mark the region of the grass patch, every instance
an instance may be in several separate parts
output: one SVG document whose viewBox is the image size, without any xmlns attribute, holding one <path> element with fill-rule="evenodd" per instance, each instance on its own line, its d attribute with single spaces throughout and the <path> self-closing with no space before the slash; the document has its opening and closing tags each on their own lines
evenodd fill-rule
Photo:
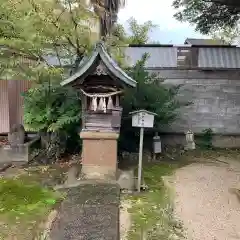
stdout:
<svg viewBox="0 0 240 240">
<path fill-rule="evenodd" d="M 177 162 L 175 163 L 166 163 L 154 164 L 148 165 L 144 167 L 144 177 L 145 181 L 149 188 L 149 191 L 141 193 L 142 194 L 128 197 L 132 203 L 132 208 L 128 210 L 131 214 L 132 222 L 132 228 L 129 232 L 128 237 L 129 240 L 139 240 L 144 239 L 159 240 L 176 239 L 176 237 L 183 237 L 183 231 L 181 223 L 175 220 L 173 214 L 173 207 L 171 203 L 171 194 L 170 190 L 165 188 L 162 178 L 162 176 L 170 175 L 178 168 L 182 166 L 183 163 Z"/>
<path fill-rule="evenodd" d="M 27 179 L 31 179 L 31 181 L 34 181 L 40 183 L 41 185 L 46 187 L 51 188 L 57 185 L 60 185 L 64 183 L 66 179 L 66 175 L 70 166 L 66 165 L 62 166 L 58 164 L 54 164 L 54 165 L 45 166 L 31 167 L 27 168 L 25 172 L 26 172 L 25 176 Z M 24 177 L 23 175 L 22 178 Z"/>
<path fill-rule="evenodd" d="M 51 210 L 55 205 L 62 197 L 59 193 L 43 187 L 38 183 L 33 181 L 29 181 L 26 176 L 22 177 L 11 179 L 0 179 L 0 239 L 8 239 L 6 238 L 15 239 L 31 239 L 37 233 L 37 229 L 39 225 L 45 218 Z"/>
</svg>

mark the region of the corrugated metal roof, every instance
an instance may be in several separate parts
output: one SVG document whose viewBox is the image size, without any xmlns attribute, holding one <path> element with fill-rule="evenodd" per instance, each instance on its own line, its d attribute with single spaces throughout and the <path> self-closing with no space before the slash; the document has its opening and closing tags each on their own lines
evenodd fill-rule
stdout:
<svg viewBox="0 0 240 240">
<path fill-rule="evenodd" d="M 203 68 L 240 68 L 240 48 L 216 48 L 212 47 L 214 48 L 199 48 L 198 65 L 198 67 Z"/>
<path fill-rule="evenodd" d="M 136 64 L 137 61 L 141 59 L 144 53 L 148 53 L 149 54 L 149 58 L 146 64 L 147 67 L 177 67 L 177 47 L 127 47 L 125 50 L 126 59 L 127 63 L 131 66 L 135 64 Z M 53 55 L 49 55 L 44 57 L 48 62 L 48 63 L 52 65 L 59 66 L 59 59 Z M 61 62 L 62 66 L 71 65 L 71 61 L 66 59 L 61 59 Z"/>
<path fill-rule="evenodd" d="M 177 58 L 178 60 L 177 53 L 178 47 L 174 46 L 174 47 L 131 47 L 126 48 L 126 55 L 128 64 L 133 65 L 139 60 L 144 53 L 149 53 L 150 56 L 146 64 L 147 69 L 148 68 L 177 67 Z M 227 68 L 231 69 L 240 68 L 240 48 L 236 47 L 230 48 L 226 47 L 210 47 L 206 48 L 199 48 L 198 62 L 198 66 L 193 66 L 191 67 L 208 68 Z M 194 48 L 189 48 L 190 50 Z"/>
<path fill-rule="evenodd" d="M 149 57 L 146 63 L 146 67 L 156 68 L 163 67 L 177 67 L 177 48 L 175 47 L 129 47 L 125 49 L 126 61 L 130 66 L 135 65 L 137 61 L 141 59 L 144 53 L 148 53 Z"/>
<path fill-rule="evenodd" d="M 144 53 L 148 53 L 149 57 L 146 63 L 146 68 L 173 68 L 178 67 L 178 52 L 179 46 L 167 47 L 156 47 L 152 46 L 146 47 L 138 47 L 129 47 L 125 48 L 126 63 L 131 66 L 135 64 L 141 58 Z M 199 47 L 198 66 L 193 66 L 191 67 L 208 68 L 240 68 L 240 48 L 236 47 Z M 53 56 L 46 56 L 50 64 L 58 66 L 59 62 L 57 58 Z M 65 66 L 71 63 L 65 60 L 63 63 Z M 189 47 L 189 51 L 194 48 Z M 185 67 L 190 67 L 189 65 Z"/>
<path fill-rule="evenodd" d="M 207 46 L 214 45 L 212 46 L 216 45 L 220 45 L 218 46 L 222 45 L 223 46 L 228 45 L 230 44 L 226 44 L 224 41 L 215 39 L 198 39 L 188 38 L 185 40 L 185 44 L 196 45 L 205 45 Z"/>
</svg>

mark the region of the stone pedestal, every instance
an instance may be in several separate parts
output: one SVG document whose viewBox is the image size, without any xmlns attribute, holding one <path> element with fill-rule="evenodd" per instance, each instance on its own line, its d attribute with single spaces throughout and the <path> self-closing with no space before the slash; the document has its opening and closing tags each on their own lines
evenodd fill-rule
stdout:
<svg viewBox="0 0 240 240">
<path fill-rule="evenodd" d="M 83 140 L 82 157 L 82 175 L 87 179 L 111 179 L 116 180 L 117 163 L 117 140 L 119 136 L 119 133 L 108 132 L 84 131 L 80 132 L 80 136 Z"/>
<path fill-rule="evenodd" d="M 188 142 L 185 147 L 185 150 L 192 150 L 196 149 L 196 147 L 195 142 Z"/>
</svg>

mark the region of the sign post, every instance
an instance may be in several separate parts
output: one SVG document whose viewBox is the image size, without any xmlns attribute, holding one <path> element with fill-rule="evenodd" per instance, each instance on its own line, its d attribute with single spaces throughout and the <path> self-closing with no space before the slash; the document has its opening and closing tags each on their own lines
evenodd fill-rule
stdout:
<svg viewBox="0 0 240 240">
<path fill-rule="evenodd" d="M 141 188 L 142 171 L 142 160 L 143 146 L 144 130 L 144 129 L 142 126 L 140 129 L 140 135 L 139 150 L 139 157 L 138 172 L 138 182 L 137 189 L 138 187 L 138 192 L 140 192 Z"/>
<path fill-rule="evenodd" d="M 138 173 L 138 182 L 137 189 L 139 193 L 141 189 L 142 175 L 142 164 L 143 146 L 144 132 L 144 128 L 152 128 L 154 123 L 154 116 L 157 114 L 144 110 L 139 110 L 130 113 L 132 116 L 132 126 L 135 127 L 139 127 L 140 129 L 140 133 L 139 150 L 139 154 Z"/>
</svg>

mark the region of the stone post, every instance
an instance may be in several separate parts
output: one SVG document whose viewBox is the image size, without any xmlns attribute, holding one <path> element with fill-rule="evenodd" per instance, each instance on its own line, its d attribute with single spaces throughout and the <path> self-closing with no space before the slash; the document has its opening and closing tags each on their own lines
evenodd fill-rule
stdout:
<svg viewBox="0 0 240 240">
<path fill-rule="evenodd" d="M 85 131 L 81 131 L 80 136 L 83 140 L 82 166 L 82 174 L 85 179 L 111 179 L 116 180 L 117 164 L 118 164 L 117 159 L 117 140 L 120 134 L 112 132 L 103 132 Z"/>
</svg>

